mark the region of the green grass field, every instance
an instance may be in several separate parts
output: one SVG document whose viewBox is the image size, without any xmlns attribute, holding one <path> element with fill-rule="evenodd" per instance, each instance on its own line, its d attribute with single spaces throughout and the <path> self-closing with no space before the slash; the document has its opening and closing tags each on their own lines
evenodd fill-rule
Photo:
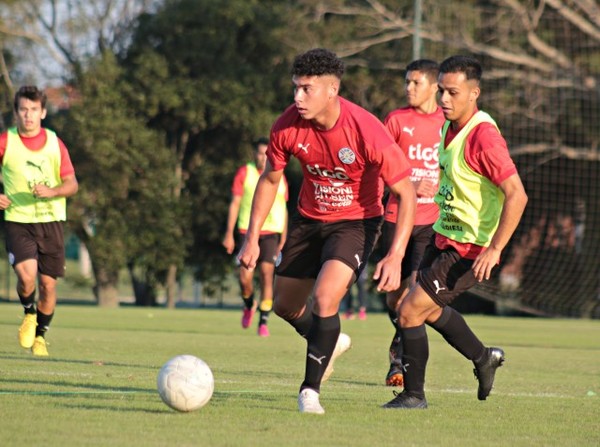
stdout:
<svg viewBox="0 0 600 447">
<path fill-rule="evenodd" d="M 408 445 L 471 446 L 600 446 L 600 321 L 562 320 L 468 316 L 467 320 L 486 343 L 504 347 L 508 361 L 498 371 L 495 388 L 486 402 L 478 402 L 472 365 L 446 344 L 434 331 L 429 330 L 431 350 L 426 386 L 429 409 L 422 411 L 383 410 L 378 406 L 392 398 L 392 390 L 382 385 L 387 368 L 387 348 L 393 330 L 385 314 L 371 313 L 366 321 L 342 321 L 342 329 L 353 337 L 353 348 L 337 361 L 333 377 L 322 387 L 321 402 L 327 412 L 324 416 L 298 414 L 296 397 L 303 375 L 305 343 L 285 322 L 272 315 L 270 339 L 260 339 L 253 330 L 241 330 L 238 310 L 137 308 L 103 309 L 92 306 L 60 305 L 48 335 L 50 358 L 40 360 L 18 346 L 16 334 L 22 316 L 18 303 L 0 303 L 0 446 L 12 446 L 383 446 Z M 196 355 L 210 364 L 215 377 L 215 393 L 207 406 L 193 413 L 177 413 L 162 403 L 155 389 L 156 377 L 161 365 L 172 356 L 185 353 Z"/>
</svg>

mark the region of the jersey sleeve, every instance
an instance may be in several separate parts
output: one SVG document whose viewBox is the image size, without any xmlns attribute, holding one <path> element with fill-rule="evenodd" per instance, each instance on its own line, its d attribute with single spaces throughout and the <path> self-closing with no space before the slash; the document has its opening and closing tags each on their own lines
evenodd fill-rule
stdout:
<svg viewBox="0 0 600 447">
<path fill-rule="evenodd" d="M 8 132 L 4 132 L 0 134 L 0 164 L 2 164 L 3 157 L 6 149 L 8 136 L 7 133 Z"/>
<path fill-rule="evenodd" d="M 244 192 L 244 183 L 246 175 L 247 167 L 243 166 L 237 170 L 233 180 L 231 191 L 233 196 L 242 196 Z"/>
<path fill-rule="evenodd" d="M 400 122 L 397 117 L 397 113 L 392 112 L 387 115 L 384 121 L 385 126 L 395 141 L 398 142 L 400 139 L 402 131 L 401 129 Z"/>
<path fill-rule="evenodd" d="M 73 165 L 67 148 L 61 139 L 57 137 L 60 150 L 61 160 L 60 173 L 60 177 L 64 178 L 75 174 L 75 170 Z"/>
<path fill-rule="evenodd" d="M 411 171 L 411 166 L 406 156 L 396 143 L 392 143 L 379 152 L 380 153 L 379 160 L 381 167 L 381 179 L 388 185 L 392 185 L 410 175 Z"/>
<path fill-rule="evenodd" d="M 517 173 L 516 167 L 511 157 L 505 140 L 494 125 L 487 123 L 481 123 L 472 131 L 468 138 L 468 148 L 465 152 L 465 158 L 470 167 L 475 171 L 491 180 L 495 185 L 499 185 L 507 178 Z"/>
</svg>

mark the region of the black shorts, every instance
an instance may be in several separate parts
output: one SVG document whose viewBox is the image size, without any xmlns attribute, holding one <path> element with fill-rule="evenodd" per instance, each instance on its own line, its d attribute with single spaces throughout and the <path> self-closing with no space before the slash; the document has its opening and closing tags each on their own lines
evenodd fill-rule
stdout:
<svg viewBox="0 0 600 447">
<path fill-rule="evenodd" d="M 410 277 L 412 273 L 418 270 L 426 249 L 433 235 L 433 230 L 432 225 L 414 225 L 410 238 L 407 245 L 405 255 L 402 261 L 401 272 L 401 278 L 403 281 Z M 385 256 L 391 245 L 393 240 L 396 224 L 385 220 L 383 225 L 382 240 L 382 255 Z"/>
<path fill-rule="evenodd" d="M 417 276 L 417 280 L 419 284 L 433 300 L 437 304 L 442 307 L 448 305 L 459 295 L 465 292 L 475 285 L 477 281 L 471 268 L 473 264 L 474 260 L 464 258 L 459 255 L 457 251 L 451 248 L 443 250 L 436 248 L 433 237 L 427 248 L 419 269 Z"/>
<path fill-rule="evenodd" d="M 256 263 L 265 262 L 275 264 L 276 261 L 279 254 L 278 248 L 281 238 L 281 234 L 277 233 L 262 235 L 259 238 L 259 245 L 260 253 Z M 238 233 L 238 238 L 237 242 L 239 247 L 241 248 L 244 242 L 245 234 Z M 239 262 L 236 255 L 236 261 L 239 266 Z"/>
<path fill-rule="evenodd" d="M 23 261 L 30 259 L 35 259 L 38 263 L 38 272 L 45 275 L 53 277 L 64 277 L 65 273 L 65 256 L 63 226 L 62 222 L 38 223 L 20 223 L 5 221 L 6 233 L 6 247 L 9 258 L 9 262 L 13 267 Z"/>
<path fill-rule="evenodd" d="M 344 263 L 354 270 L 356 280 L 365 267 L 380 234 L 382 219 L 378 217 L 361 220 L 345 220 L 333 222 L 319 222 L 296 214 L 291 221 L 287 239 L 281 254 L 281 259 L 276 268 L 276 275 L 295 278 L 316 278 L 323 264 L 329 260 L 338 260 Z"/>
</svg>

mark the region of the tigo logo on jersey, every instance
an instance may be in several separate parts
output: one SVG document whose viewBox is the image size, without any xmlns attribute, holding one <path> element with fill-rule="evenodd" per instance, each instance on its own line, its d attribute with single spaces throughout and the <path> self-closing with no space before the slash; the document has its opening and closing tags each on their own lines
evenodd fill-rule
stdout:
<svg viewBox="0 0 600 447">
<path fill-rule="evenodd" d="M 354 153 L 350 148 L 346 147 L 340 149 L 338 153 L 338 157 L 342 163 L 346 164 L 350 164 L 354 162 L 356 158 L 355 154 Z"/>
</svg>

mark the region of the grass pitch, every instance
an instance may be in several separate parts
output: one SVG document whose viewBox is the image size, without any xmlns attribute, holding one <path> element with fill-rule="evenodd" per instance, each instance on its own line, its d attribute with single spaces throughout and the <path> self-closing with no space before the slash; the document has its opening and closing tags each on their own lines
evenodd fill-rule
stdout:
<svg viewBox="0 0 600 447">
<path fill-rule="evenodd" d="M 342 321 L 342 329 L 353 338 L 353 348 L 336 362 L 334 375 L 322 387 L 321 402 L 327 412 L 324 416 L 298 414 L 296 397 L 304 372 L 305 343 L 291 327 L 273 315 L 270 322 L 271 338 L 258 338 L 255 329 L 241 330 L 239 310 L 137 308 L 103 309 L 92 306 L 59 305 L 48 337 L 50 358 L 38 359 L 19 346 L 16 335 L 22 317 L 19 303 L 0 303 L 0 445 L 5 447 L 29 445 L 62 446 L 391 446 L 396 445 L 483 446 L 600 446 L 600 321 L 467 316 L 467 321 L 486 344 L 503 347 L 508 360 L 497 372 L 495 387 L 487 401 L 478 402 L 471 364 L 445 343 L 434 330 L 429 330 L 430 352 L 426 387 L 429 409 L 420 411 L 384 410 L 378 407 L 392 398 L 392 390 L 382 385 L 387 368 L 387 349 L 393 330 L 385 314 L 369 314 L 367 321 Z M 163 363 L 176 354 L 194 354 L 209 363 L 216 381 L 213 399 L 203 408 L 193 413 L 177 413 L 162 403 L 155 389 L 156 376 Z"/>
</svg>

